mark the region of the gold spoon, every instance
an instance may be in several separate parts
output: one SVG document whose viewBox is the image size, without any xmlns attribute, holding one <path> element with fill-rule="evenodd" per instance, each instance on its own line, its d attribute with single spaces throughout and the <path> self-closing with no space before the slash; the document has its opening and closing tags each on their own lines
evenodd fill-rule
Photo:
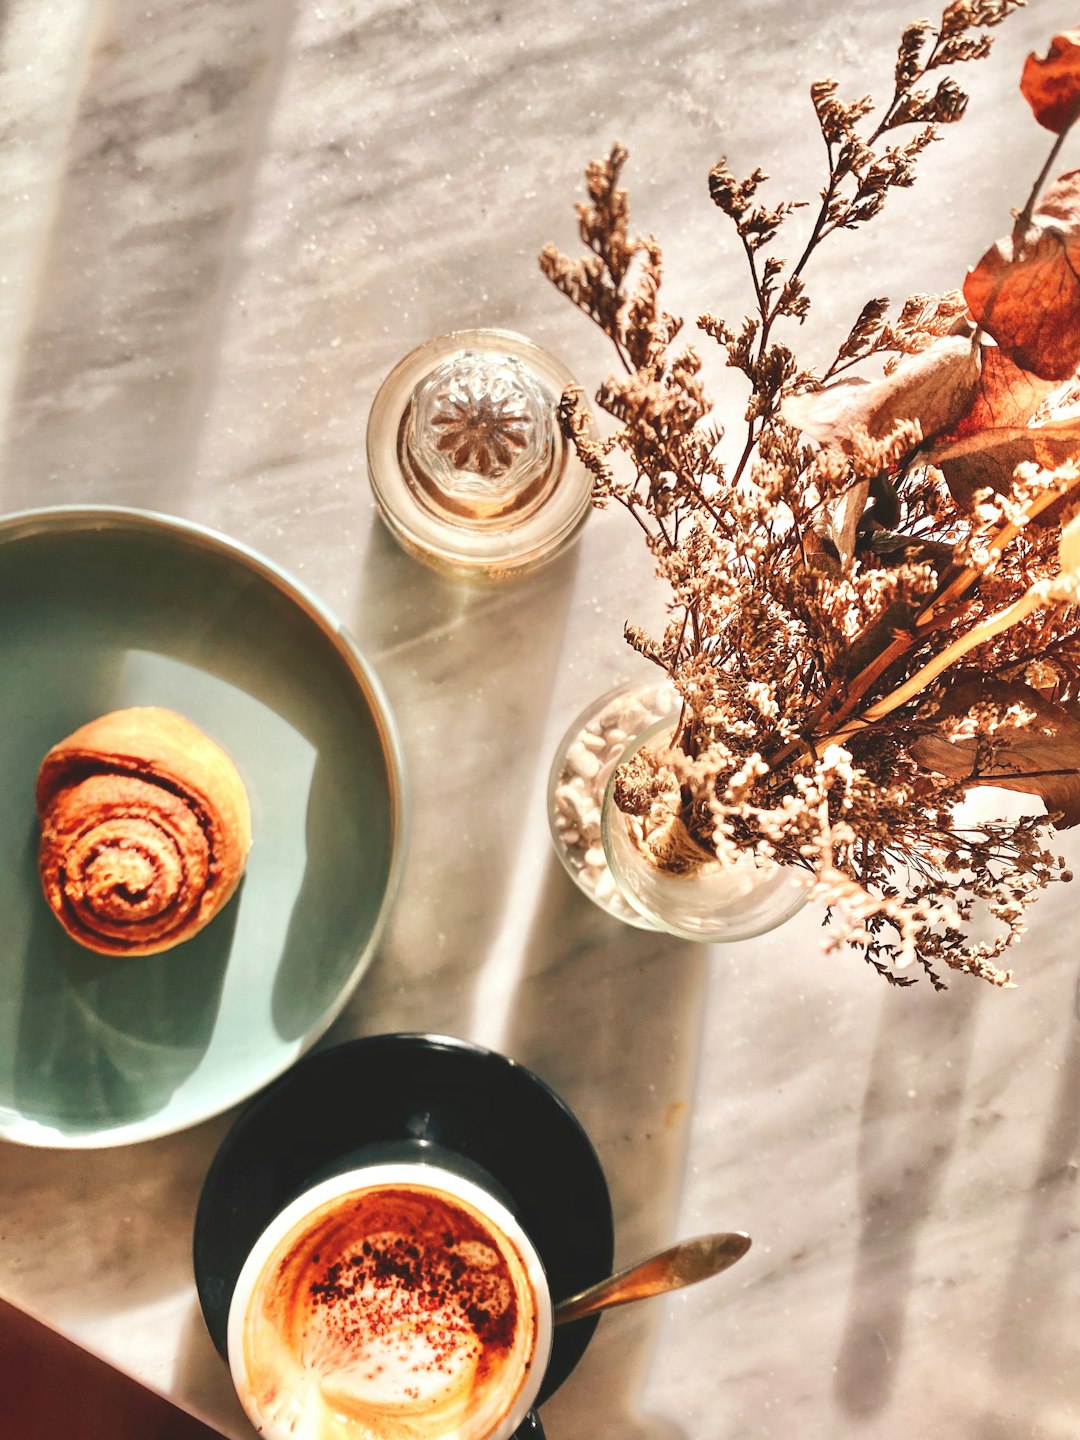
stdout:
<svg viewBox="0 0 1080 1440">
<path fill-rule="evenodd" d="M 696 1283 L 722 1271 L 735 1263 L 745 1255 L 751 1244 L 751 1238 L 743 1232 L 729 1232 L 703 1236 L 685 1241 L 635 1264 L 558 1303 L 553 1311 L 556 1324 L 578 1319 L 603 1309 L 628 1303 Z"/>
</svg>

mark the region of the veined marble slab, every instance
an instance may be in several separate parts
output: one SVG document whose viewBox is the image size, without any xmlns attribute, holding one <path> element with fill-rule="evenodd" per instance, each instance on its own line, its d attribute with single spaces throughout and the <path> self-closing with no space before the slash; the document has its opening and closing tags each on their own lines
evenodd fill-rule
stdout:
<svg viewBox="0 0 1080 1440">
<path fill-rule="evenodd" d="M 186 514 L 257 546 L 298 574 L 340 612 L 378 668 L 401 724 L 413 791 L 413 832 L 404 887 L 380 955 L 330 1037 L 425 1027 L 497 1044 L 538 1070 L 573 1104 L 594 1137 L 613 1186 L 620 1262 L 698 1230 L 747 1228 L 756 1244 L 737 1270 L 705 1287 L 606 1317 L 584 1363 L 544 1413 L 551 1440 L 1073 1440 L 1080 1431 L 1080 1375 L 1072 1329 L 1080 1300 L 1080 1054 L 1074 893 L 1061 886 L 1039 902 L 1010 994 L 955 979 L 948 995 L 892 992 L 854 958 L 822 958 L 814 913 L 761 940 L 726 949 L 697 947 L 617 926 L 579 897 L 549 852 L 543 806 L 546 769 L 561 732 L 585 702 L 634 670 L 621 625 L 656 620 L 663 602 L 632 528 L 613 513 L 593 516 L 577 548 L 544 572 L 496 590 L 473 590 L 424 572 L 394 547 L 375 519 L 362 456 L 367 413 L 378 383 L 402 353 L 434 334 L 483 323 L 519 329 L 556 352 L 591 386 L 611 364 L 602 338 L 540 279 L 534 256 L 547 239 L 572 250 L 581 168 L 618 137 L 629 145 L 633 217 L 666 244 L 671 310 L 740 316 L 748 301 L 739 256 L 704 182 L 721 153 L 743 174 L 760 162 L 787 192 L 813 198 L 822 174 L 808 83 L 831 72 L 847 95 L 886 90 L 906 5 L 663 0 L 540 8 L 507 0 L 10 0 L 0 16 L 3 508 L 97 500 Z M 0 1292 L 241 1440 L 251 1436 L 200 1320 L 190 1273 L 190 1227 L 201 1179 L 227 1125 L 226 1116 L 188 1133 L 114 1153 L 66 1155 L 0 1147 Z M 875 294 L 950 288 L 1009 223 L 1049 145 L 1015 88 L 1023 55 L 1077 20 L 1066 0 L 1038 0 L 999 31 L 993 58 L 967 71 L 970 115 L 923 159 L 923 180 L 862 234 L 836 237 L 816 261 L 817 311 L 800 339 L 812 356 Z M 737 425 L 742 401 L 731 376 L 715 370 L 715 389 Z M 1080 137 L 1072 137 L 1061 168 L 1080 166 Z"/>
</svg>

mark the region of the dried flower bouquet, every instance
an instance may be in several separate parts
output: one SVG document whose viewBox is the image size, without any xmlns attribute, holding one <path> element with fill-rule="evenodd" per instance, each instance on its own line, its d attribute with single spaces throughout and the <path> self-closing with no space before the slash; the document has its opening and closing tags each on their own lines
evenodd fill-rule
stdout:
<svg viewBox="0 0 1080 1440">
<path fill-rule="evenodd" d="M 873 220 L 894 188 L 911 186 L 918 157 L 967 103 L 949 68 L 986 56 L 993 29 L 1024 0 L 953 0 L 937 25 L 917 21 L 902 32 L 890 102 L 842 101 L 830 79 L 810 89 L 829 168 L 816 208 L 763 201 L 761 169 L 740 180 L 722 160 L 708 176 L 711 198 L 736 229 L 749 270 L 754 312 L 735 327 L 708 313 L 697 322 L 749 386 L 744 432 L 728 457 L 702 381 L 700 358 L 660 302 L 662 255 L 656 239 L 631 237 L 621 147 L 586 170 L 588 201 L 577 208 L 586 257 L 572 261 L 549 245 L 540 258 L 547 277 L 608 334 L 622 365 L 596 396 L 619 428 L 598 440 L 579 392 L 564 396 L 561 422 L 593 476 L 595 504 L 620 503 L 635 520 L 671 593 L 669 625 L 658 639 L 628 625 L 627 641 L 672 678 L 684 705 L 673 748 L 645 752 L 619 775 L 618 805 L 655 836 L 658 865 L 746 853 L 806 868 L 831 920 L 827 946 L 854 945 L 891 984 L 910 985 L 919 966 L 937 989 L 947 966 L 1006 986 L 1002 956 L 1022 932 L 1027 908 L 1050 879 L 1071 877 L 1046 844 L 1053 827 L 1080 822 L 1080 515 L 1080 266 L 1080 170 L 1046 183 L 1080 107 L 1080 30 L 1055 37 L 1046 57 L 1029 56 L 1020 85 L 1039 123 L 1055 135 L 1048 160 L 1010 232 L 968 272 L 962 293 L 912 296 L 890 320 L 888 300 L 870 298 L 822 372 L 803 366 L 783 336 L 808 315 L 807 270 L 826 238 Z M 966 792 L 988 784 L 1041 797 L 1046 813 L 988 822 L 963 818 Z M 775 248 L 797 226 L 805 237 L 794 263 L 780 259 Z"/>
</svg>

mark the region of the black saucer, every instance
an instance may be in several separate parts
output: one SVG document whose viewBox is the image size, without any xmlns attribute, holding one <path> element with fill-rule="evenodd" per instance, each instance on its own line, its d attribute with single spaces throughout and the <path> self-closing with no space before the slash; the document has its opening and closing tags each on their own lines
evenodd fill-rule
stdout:
<svg viewBox="0 0 1080 1440">
<path fill-rule="evenodd" d="M 420 1139 L 455 1152 L 487 1172 L 509 1196 L 512 1209 L 540 1254 L 555 1302 L 610 1274 L 613 1255 L 613 1221 L 607 1184 L 591 1142 L 569 1108 L 532 1071 L 499 1054 L 457 1039 L 421 1034 L 390 1034 L 361 1039 L 307 1057 L 250 1103 L 230 1129 L 209 1170 L 200 1197 L 194 1231 L 195 1276 L 204 1318 L 217 1350 L 226 1357 L 228 1306 L 246 1255 L 263 1230 L 285 1204 L 342 1157 L 367 1145 Z M 583 1355 L 599 1318 L 595 1317 L 555 1327 L 552 1357 L 537 1403 L 543 1402 L 566 1379 Z"/>
</svg>

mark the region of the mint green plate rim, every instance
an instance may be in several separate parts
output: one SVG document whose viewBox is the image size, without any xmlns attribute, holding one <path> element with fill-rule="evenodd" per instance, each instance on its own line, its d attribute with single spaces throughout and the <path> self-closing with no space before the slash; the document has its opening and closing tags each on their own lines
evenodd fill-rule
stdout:
<svg viewBox="0 0 1080 1440">
<path fill-rule="evenodd" d="M 344 1009 L 380 944 L 401 883 L 406 847 L 407 786 L 400 739 L 382 684 L 341 621 L 310 589 L 268 558 L 242 542 L 193 520 L 136 507 L 95 504 L 50 506 L 0 514 L 0 548 L 48 531 L 67 532 L 128 528 L 177 537 L 225 557 L 269 583 L 288 600 L 332 643 L 370 711 L 382 746 L 390 798 L 391 855 L 381 902 L 368 939 L 335 999 L 297 1041 L 253 1079 L 233 1089 L 224 1087 L 214 1102 L 165 1121 L 155 1114 L 99 1131 L 65 1132 L 19 1116 L 10 1120 L 0 1113 L 0 1140 L 38 1149 L 82 1150 L 111 1148 L 183 1132 L 230 1110 L 281 1076 L 322 1037 Z"/>
</svg>

